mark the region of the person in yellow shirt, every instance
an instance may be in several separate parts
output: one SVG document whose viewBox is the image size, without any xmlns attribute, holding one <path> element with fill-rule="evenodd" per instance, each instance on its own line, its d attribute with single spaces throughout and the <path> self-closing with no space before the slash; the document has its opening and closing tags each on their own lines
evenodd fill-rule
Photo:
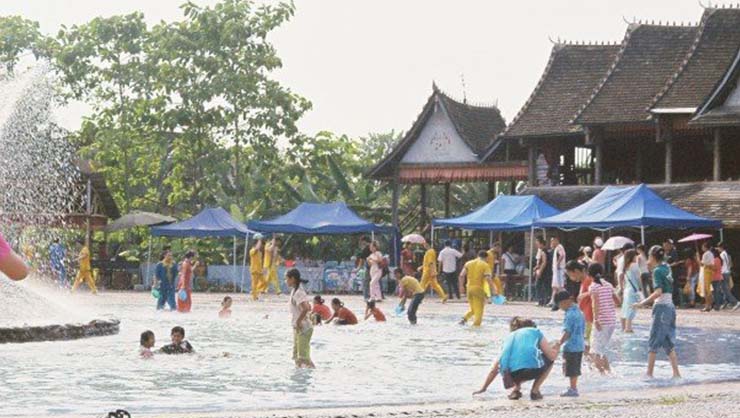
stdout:
<svg viewBox="0 0 740 418">
<path fill-rule="evenodd" d="M 394 272 L 395 277 L 401 290 L 401 301 L 399 305 L 402 311 L 405 307 L 406 300 L 412 297 L 412 301 L 407 312 L 407 316 L 410 323 L 414 326 L 417 322 L 417 318 L 416 314 L 419 306 L 422 302 L 424 298 L 424 290 L 416 278 L 411 276 L 404 276 L 402 268 L 397 268 Z"/>
<path fill-rule="evenodd" d="M 281 289 L 278 277 L 278 268 L 282 260 L 280 256 L 280 249 L 282 242 L 280 239 L 273 236 L 272 240 L 266 245 L 264 253 L 264 261 L 263 265 L 266 277 L 264 277 L 264 292 L 268 293 L 270 284 L 272 284 L 275 292 L 277 295 L 281 295 Z"/>
<path fill-rule="evenodd" d="M 93 294 L 97 294 L 97 291 L 94 278 L 93 278 L 91 266 L 90 253 L 87 246 L 83 245 L 77 258 L 79 265 L 79 270 L 72 287 L 71 291 L 75 291 L 82 283 L 84 281 L 88 286 Z"/>
<path fill-rule="evenodd" d="M 263 254 L 264 244 L 264 240 L 262 234 L 255 234 L 254 238 L 255 240 L 255 244 L 249 252 L 250 258 L 250 273 L 252 282 L 251 291 L 252 300 L 258 300 L 259 294 L 263 292 L 265 287 Z"/>
<path fill-rule="evenodd" d="M 501 258 L 501 247 L 500 243 L 496 243 L 487 251 L 486 260 L 491 269 L 493 282 L 493 286 L 490 286 L 488 282 L 484 283 L 484 289 L 487 297 L 491 297 L 493 295 L 500 295 L 503 291 L 503 286 L 500 278 L 497 273 L 497 266 L 499 265 Z"/>
<path fill-rule="evenodd" d="M 431 286 L 436 293 L 441 297 L 444 304 L 447 300 L 447 296 L 446 294 L 438 282 L 437 261 L 437 255 L 435 250 L 425 241 L 424 246 L 426 251 L 423 260 L 422 266 L 419 267 L 422 273 L 421 282 L 421 287 L 426 291 Z"/>
<path fill-rule="evenodd" d="M 488 255 L 487 251 L 480 251 L 477 259 L 469 261 L 465 264 L 460 274 L 461 292 L 462 294 L 462 285 L 467 279 L 467 297 L 470 308 L 460 323 L 463 325 L 472 317 L 474 317 L 474 326 L 481 326 L 483 315 L 487 297 L 484 288 L 484 284 L 488 283 L 493 290 L 492 270 L 486 259 Z"/>
</svg>

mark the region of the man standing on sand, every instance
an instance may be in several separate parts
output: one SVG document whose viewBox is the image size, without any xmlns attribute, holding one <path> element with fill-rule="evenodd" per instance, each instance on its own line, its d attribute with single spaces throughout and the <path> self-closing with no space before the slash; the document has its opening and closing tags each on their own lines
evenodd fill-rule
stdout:
<svg viewBox="0 0 740 418">
<path fill-rule="evenodd" d="M 555 295 L 562 290 L 565 290 L 565 276 L 566 254 L 565 250 L 560 241 L 559 237 L 553 236 L 550 241 L 550 245 L 552 249 L 552 291 L 550 305 L 552 307 L 552 311 L 557 311 L 558 307 L 554 302 Z"/>
<path fill-rule="evenodd" d="M 457 294 L 457 298 L 460 299 L 460 294 L 458 286 L 457 267 L 457 260 L 461 258 L 462 254 L 457 249 L 453 248 L 451 240 L 447 240 L 445 243 L 445 248 L 440 251 L 438 259 L 441 265 L 441 268 L 444 280 L 447 286 L 450 298 L 454 298 L 454 295 Z"/>
<path fill-rule="evenodd" d="M 365 236 L 361 236 L 359 241 L 360 245 L 360 249 L 356 256 L 356 268 L 364 271 L 362 286 L 363 296 L 364 300 L 368 300 L 370 297 L 370 280 L 369 267 L 367 263 L 367 259 L 371 253 L 370 248 L 370 243 L 369 239 Z"/>
</svg>

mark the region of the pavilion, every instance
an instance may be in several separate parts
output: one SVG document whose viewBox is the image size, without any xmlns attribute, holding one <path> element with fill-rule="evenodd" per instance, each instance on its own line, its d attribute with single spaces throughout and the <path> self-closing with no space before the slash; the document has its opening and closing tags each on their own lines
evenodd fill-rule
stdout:
<svg viewBox="0 0 740 418">
<path fill-rule="evenodd" d="M 439 184 L 444 185 L 445 218 L 450 216 L 450 184 L 460 182 L 487 182 L 489 186 L 489 197 L 492 198 L 492 184 L 497 181 L 525 180 L 527 176 L 527 165 L 517 144 L 510 144 L 494 139 L 505 128 L 505 122 L 497 106 L 478 106 L 454 100 L 433 84 L 433 91 L 417 119 L 401 141 L 397 143 L 389 154 L 369 171 L 368 176 L 373 179 L 390 182 L 393 188 L 392 211 L 392 222 L 394 227 L 399 227 L 399 201 L 401 185 L 419 185 L 421 194 L 421 213 L 419 225 L 421 230 L 429 225 L 427 186 Z"/>
</svg>

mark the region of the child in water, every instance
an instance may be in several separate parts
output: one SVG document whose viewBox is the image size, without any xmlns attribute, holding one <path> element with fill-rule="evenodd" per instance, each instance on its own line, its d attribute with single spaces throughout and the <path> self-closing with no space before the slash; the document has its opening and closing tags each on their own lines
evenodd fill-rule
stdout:
<svg viewBox="0 0 740 418">
<path fill-rule="evenodd" d="M 568 292 L 563 290 L 555 295 L 554 301 L 558 306 L 560 310 L 565 312 L 562 337 L 556 344 L 554 348 L 558 349 L 562 348 L 564 361 L 563 370 L 565 376 L 568 377 L 570 385 L 565 391 L 561 393 L 561 397 L 578 397 L 579 395 L 577 386 L 578 378 L 581 374 L 581 369 L 583 354 L 585 347 L 584 335 L 585 335 L 586 322 L 584 314 L 575 303 Z"/>
<path fill-rule="evenodd" d="M 324 300 L 320 295 L 316 295 L 313 299 L 312 313 L 318 314 L 320 316 L 321 320 L 326 321 L 330 319 L 333 316 L 329 307 L 325 305 Z"/>
<path fill-rule="evenodd" d="M 168 345 L 163 346 L 159 351 L 165 354 L 178 354 L 193 353 L 194 351 L 192 345 L 188 341 L 184 339 L 185 335 L 184 327 L 176 326 L 171 329 L 171 339 L 172 343 Z"/>
<path fill-rule="evenodd" d="M 356 325 L 358 322 L 357 318 L 353 312 L 346 308 L 339 298 L 334 298 L 332 301 L 332 308 L 334 312 L 332 317 L 327 322 L 334 321 L 338 325 Z"/>
<path fill-rule="evenodd" d="M 377 322 L 385 322 L 386 318 L 382 311 L 378 308 L 376 306 L 375 300 L 371 300 L 373 299 L 367 301 L 366 309 L 365 314 L 365 320 L 368 320 L 372 315 Z"/>
<path fill-rule="evenodd" d="M 140 356 L 145 359 L 152 358 L 153 356 L 151 349 L 155 344 L 155 334 L 150 330 L 142 332 L 140 339 Z"/>
<path fill-rule="evenodd" d="M 220 319 L 221 318 L 228 318 L 231 316 L 232 310 L 231 312 L 231 307 L 233 302 L 231 297 L 229 296 L 225 296 L 221 304 L 221 309 L 218 314 Z"/>
</svg>

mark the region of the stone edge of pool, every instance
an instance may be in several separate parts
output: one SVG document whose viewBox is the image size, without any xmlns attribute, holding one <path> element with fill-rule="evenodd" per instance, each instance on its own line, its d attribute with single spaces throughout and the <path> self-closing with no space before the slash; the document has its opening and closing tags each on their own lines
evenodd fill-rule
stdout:
<svg viewBox="0 0 740 418">
<path fill-rule="evenodd" d="M 64 324 L 37 326 L 8 327 L 0 328 L 0 344 L 26 343 L 37 342 L 71 340 L 101 336 L 105 336 L 117 334 L 120 329 L 120 321 L 116 320 L 93 320 L 85 324 Z"/>
</svg>

